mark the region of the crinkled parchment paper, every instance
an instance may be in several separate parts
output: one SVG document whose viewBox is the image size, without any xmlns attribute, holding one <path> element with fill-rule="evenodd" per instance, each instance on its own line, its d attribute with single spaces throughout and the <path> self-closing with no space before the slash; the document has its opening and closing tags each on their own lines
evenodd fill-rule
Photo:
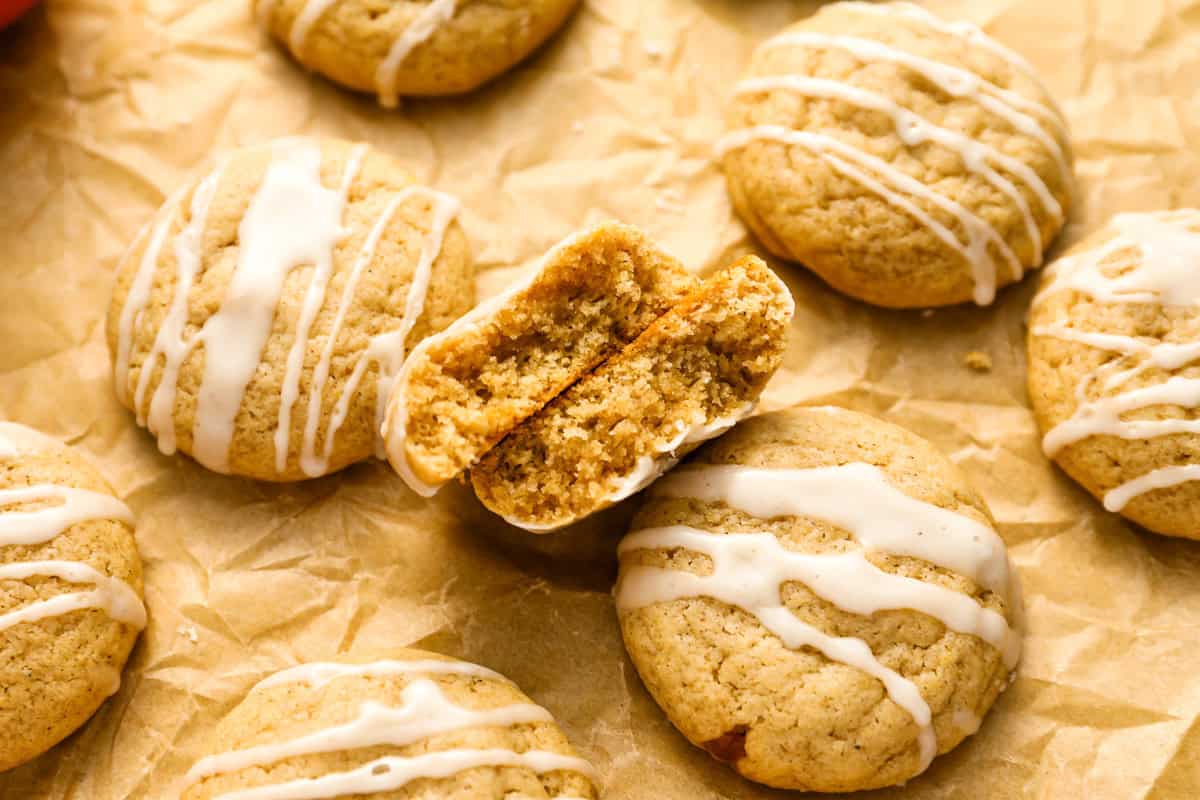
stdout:
<svg viewBox="0 0 1200 800">
<path fill-rule="evenodd" d="M 0 797 L 99 800 L 164 797 L 198 753 L 206 732 L 259 678 L 280 667 L 345 651 L 414 644 L 479 662 L 506 673 L 557 715 L 580 750 L 600 767 L 610 800 L 786 797 L 748 784 L 683 741 L 654 706 L 623 654 L 610 595 L 616 542 L 630 513 L 619 507 L 572 534 L 539 539 L 499 525 L 457 487 L 431 502 L 414 497 L 381 463 L 364 464 L 323 480 L 278 487 L 211 474 L 184 457 L 164 458 L 114 398 L 102 328 L 112 271 L 122 249 L 165 197 L 215 153 L 288 133 L 324 134 L 368 141 L 462 201 L 484 295 L 498 291 L 555 240 L 587 223 L 612 216 L 644 227 L 696 271 L 708 271 L 754 245 L 732 213 L 721 178 L 708 159 L 724 100 L 756 41 L 814 9 L 796 0 L 591 0 L 540 56 L 486 90 L 462 99 L 412 102 L 392 113 L 306 73 L 258 34 L 244 0 L 53 0 L 0 38 L 0 416 L 39 427 L 90 452 L 137 513 L 151 619 L 116 695 L 82 731 L 41 759 L 0 777 Z M 876 413 L 928 437 L 966 469 L 997 516 L 1026 586 L 1029 627 L 1020 675 L 975 736 L 905 788 L 862 797 L 979 798 L 1194 798 L 1200 790 L 1200 545 L 1144 534 L 1108 514 L 1043 459 L 1024 388 L 1023 318 L 1035 281 L 1004 291 L 994 307 L 902 313 L 880 311 L 843 299 L 797 268 L 781 267 L 799 305 L 785 366 L 768 391 L 766 409 L 819 398 Z M 974 20 L 1033 61 L 1065 108 L 1074 133 L 1082 203 L 1058 249 L 1117 211 L 1200 204 L 1200 3 L 1195 0 L 941 0 L 933 10 Z M 973 350 L 991 356 L 991 372 L 971 371 L 963 360 Z"/>
</svg>

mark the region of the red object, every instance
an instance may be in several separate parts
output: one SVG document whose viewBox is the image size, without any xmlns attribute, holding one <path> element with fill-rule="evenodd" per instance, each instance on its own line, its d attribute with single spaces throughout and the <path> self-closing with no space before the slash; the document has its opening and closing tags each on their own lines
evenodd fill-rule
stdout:
<svg viewBox="0 0 1200 800">
<path fill-rule="evenodd" d="M 0 0 L 0 28 L 4 28 L 14 21 L 38 2 L 38 0 Z"/>
</svg>

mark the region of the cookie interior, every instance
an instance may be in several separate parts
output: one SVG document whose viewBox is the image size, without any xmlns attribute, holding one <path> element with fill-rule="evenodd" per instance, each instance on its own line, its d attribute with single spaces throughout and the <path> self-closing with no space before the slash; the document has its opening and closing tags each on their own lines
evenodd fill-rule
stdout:
<svg viewBox="0 0 1200 800">
<path fill-rule="evenodd" d="M 781 362 L 793 302 L 786 287 L 760 259 L 749 255 L 718 273 L 650 327 L 636 341 L 566 391 L 487 454 L 470 475 L 477 494 L 488 508 L 533 531 L 552 529 L 603 508 L 641 488 L 704 439 L 722 432 L 747 413 Z"/>
<path fill-rule="evenodd" d="M 550 252 L 530 283 L 479 307 L 439 336 L 428 339 L 411 355 L 393 399 L 389 422 L 389 457 L 402 475 L 410 471 L 419 483 L 440 485 L 472 464 L 509 432 L 586 373 L 635 338 L 695 286 L 695 281 L 677 261 L 654 246 L 636 228 L 608 223 L 571 238 Z"/>
</svg>

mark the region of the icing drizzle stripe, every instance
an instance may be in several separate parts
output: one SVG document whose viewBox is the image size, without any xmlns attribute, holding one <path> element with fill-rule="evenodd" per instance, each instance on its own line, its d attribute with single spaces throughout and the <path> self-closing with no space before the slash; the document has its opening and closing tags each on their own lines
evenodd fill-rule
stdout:
<svg viewBox="0 0 1200 800">
<path fill-rule="evenodd" d="M 1133 440 L 1176 434 L 1200 434 L 1200 420 L 1176 417 L 1156 420 L 1126 419 L 1127 414 L 1156 406 L 1174 406 L 1189 410 L 1200 409 L 1200 378 L 1174 374 L 1157 383 L 1129 388 L 1130 381 L 1153 369 L 1172 372 L 1200 360 L 1200 341 L 1171 342 L 1076 328 L 1061 319 L 1031 328 L 1031 336 L 1053 337 L 1117 355 L 1083 376 L 1075 388 L 1076 409 L 1043 435 L 1043 450 L 1052 457 L 1070 445 L 1100 434 Z M 1120 214 L 1109 223 L 1116 234 L 1102 245 L 1058 260 L 1046 270 L 1045 286 L 1034 300 L 1035 306 L 1062 292 L 1076 292 L 1103 303 L 1136 303 L 1200 309 L 1200 211 L 1188 209 L 1175 212 Z M 1200 479 L 1200 471 L 1185 465 L 1161 468 L 1116 486 L 1103 499 L 1107 509 L 1117 512 L 1142 493 Z M 1097 389 L 1102 396 L 1089 397 Z"/>
<path fill-rule="evenodd" d="M 262 744 L 203 758 L 192 767 L 185 780 L 185 787 L 214 776 L 272 764 L 291 758 L 384 746 L 404 747 L 436 736 L 464 729 L 552 723 L 552 717 L 544 708 L 525 702 L 491 708 L 467 709 L 450 700 L 429 674 L 454 674 L 508 682 L 487 668 L 463 662 L 430 660 L 412 661 L 386 660 L 364 664 L 312 663 L 281 671 L 259 683 L 251 692 L 297 683 L 319 688 L 336 678 L 352 676 L 417 675 L 404 686 L 398 708 L 372 701 L 362 702 L 354 719 L 277 743 Z M 574 771 L 594 780 L 594 769 L 581 759 L 549 751 L 457 748 L 412 756 L 384 756 L 351 770 L 217 794 L 223 800 L 306 800 L 391 791 L 418 779 L 447 778 L 465 770 L 483 767 L 522 767 L 541 774 L 561 770 Z"/>
<path fill-rule="evenodd" d="M 717 143 L 716 152 L 719 158 L 756 141 L 765 140 L 791 146 L 801 146 L 823 159 L 837 171 L 856 181 L 919 220 L 952 249 L 961 254 L 971 267 L 975 284 L 974 299 L 980 305 L 989 304 L 995 298 L 996 274 L 988 246 L 1000 253 L 1015 279 L 1025 271 L 1016 255 L 996 230 L 964 206 L 944 196 L 885 161 L 829 135 L 797 130 L 777 125 L 762 125 L 730 132 Z M 964 247 L 952 232 L 905 196 L 921 198 L 954 217 L 966 233 L 968 242 Z M 862 172 L 858 167 L 869 169 L 879 176 L 877 180 Z"/>
<path fill-rule="evenodd" d="M 789 550 L 771 533 L 717 534 L 680 525 L 632 532 L 620 545 L 619 554 L 648 549 L 683 549 L 708 555 L 713 565 L 710 575 L 639 565 L 622 568 L 616 592 L 618 610 L 626 612 L 655 603 L 700 596 L 711 597 L 747 611 L 791 649 L 809 645 L 833 660 L 853 666 L 881 681 L 892 700 L 910 714 L 917 726 L 922 771 L 938 751 L 931 710 L 914 683 L 881 664 L 861 638 L 832 636 L 802 621 L 783 604 L 783 585 L 795 580 L 841 609 L 864 616 L 891 609 L 913 609 L 938 619 L 950 630 L 976 636 L 996 647 L 1008 669 L 1014 668 L 1020 653 L 1020 638 L 1001 614 L 986 608 L 966 594 L 883 571 L 867 560 L 863 549 L 810 555 Z M 826 521 L 850 533 L 863 548 L 891 555 L 916 557 L 968 577 L 1004 598 L 1010 609 L 1019 603 L 1019 590 L 1002 541 L 990 527 L 958 513 L 914 499 L 891 485 L 884 472 L 871 464 L 852 463 L 839 466 L 802 469 L 772 469 L 730 465 L 702 465 L 676 471 L 654 485 L 653 496 L 686 498 L 721 504 L 764 520 L 792 516 Z"/>
</svg>

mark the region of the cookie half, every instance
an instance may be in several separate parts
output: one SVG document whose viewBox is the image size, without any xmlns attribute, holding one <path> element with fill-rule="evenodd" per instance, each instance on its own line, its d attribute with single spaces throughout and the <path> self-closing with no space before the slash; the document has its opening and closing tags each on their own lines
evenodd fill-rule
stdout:
<svg viewBox="0 0 1200 800">
<path fill-rule="evenodd" d="M 94 468 L 71 448 L 24 426 L 0 421 L 0 687 L 0 771 L 10 769 L 48 750 L 81 726 L 120 685 L 120 673 L 147 619 L 142 599 L 142 568 L 133 535 L 133 515 Z"/>
<path fill-rule="evenodd" d="M 1119 215 L 1048 268 L 1030 313 L 1028 347 L 1030 396 L 1046 454 L 1107 507 L 1158 533 L 1200 540 L 1200 210 Z"/>
<path fill-rule="evenodd" d="M 582 379 L 504 439 L 471 470 L 472 485 L 483 504 L 518 527 L 539 533 L 559 528 L 628 497 L 644 488 L 699 444 L 726 431 L 752 410 L 758 397 L 781 362 L 794 303 L 788 289 L 760 259 L 749 255 L 715 275 L 644 331 L 638 339 Z"/>
<path fill-rule="evenodd" d="M 1028 62 L 969 23 L 945 21 L 909 3 L 827 3 L 815 14 L 766 41 L 755 52 L 744 80 L 737 85 L 727 116 L 728 133 L 717 146 L 733 202 L 742 219 L 774 254 L 805 265 L 837 290 L 873 304 L 899 308 L 937 306 L 964 302 L 991 303 L 998 287 L 1020 280 L 1026 269 L 1038 266 L 1069 213 L 1073 172 L 1066 122 Z"/>
<path fill-rule="evenodd" d="M 289 138 L 235 152 L 220 160 L 215 170 L 173 196 L 131 247 L 119 268 L 108 317 L 107 331 L 118 397 L 155 436 L 164 454 L 182 450 L 213 471 L 275 481 L 321 476 L 381 452 L 378 436 L 386 397 L 409 349 L 422 337 L 445 326 L 472 306 L 474 279 L 465 236 L 455 220 L 460 206 L 454 198 L 417 184 L 394 160 L 365 146 L 341 141 Z"/>
<path fill-rule="evenodd" d="M 921 773 L 936 755 L 952 749 L 974 730 L 1012 676 L 1020 651 L 1018 585 L 985 505 L 953 464 L 922 439 L 896 426 L 857 413 L 831 408 L 797 408 L 749 419 L 653 485 L 620 550 L 616 603 L 626 648 L 647 689 L 686 738 L 750 779 L 777 788 L 830 792 L 855 791 L 899 784 Z"/>
<path fill-rule="evenodd" d="M 254 0 L 252 6 L 258 21 L 304 65 L 349 88 L 378 94 L 382 106 L 394 107 L 401 96 L 449 95 L 467 92 L 505 72 L 533 52 L 561 27 L 580 0 L 359 0 Z"/>
<path fill-rule="evenodd" d="M 385 427 L 389 461 L 412 489 L 426 496 L 470 466 L 512 430 L 597 365 L 637 338 L 653 322 L 686 296 L 698 283 L 676 260 L 659 249 L 635 228 L 608 222 L 571 236 L 550 251 L 529 280 L 482 304 L 438 335 L 418 345 L 405 365 L 389 404 Z"/>
<path fill-rule="evenodd" d="M 399 650 L 377 659 L 347 658 L 286 669 L 259 683 L 215 729 L 210 754 L 198 761 L 188 773 L 182 800 L 308 798 L 377 796 L 491 800 L 502 797 L 542 800 L 594 800 L 597 796 L 592 767 L 575 753 L 551 715 L 501 675 L 477 665 L 418 650 Z"/>
</svg>

